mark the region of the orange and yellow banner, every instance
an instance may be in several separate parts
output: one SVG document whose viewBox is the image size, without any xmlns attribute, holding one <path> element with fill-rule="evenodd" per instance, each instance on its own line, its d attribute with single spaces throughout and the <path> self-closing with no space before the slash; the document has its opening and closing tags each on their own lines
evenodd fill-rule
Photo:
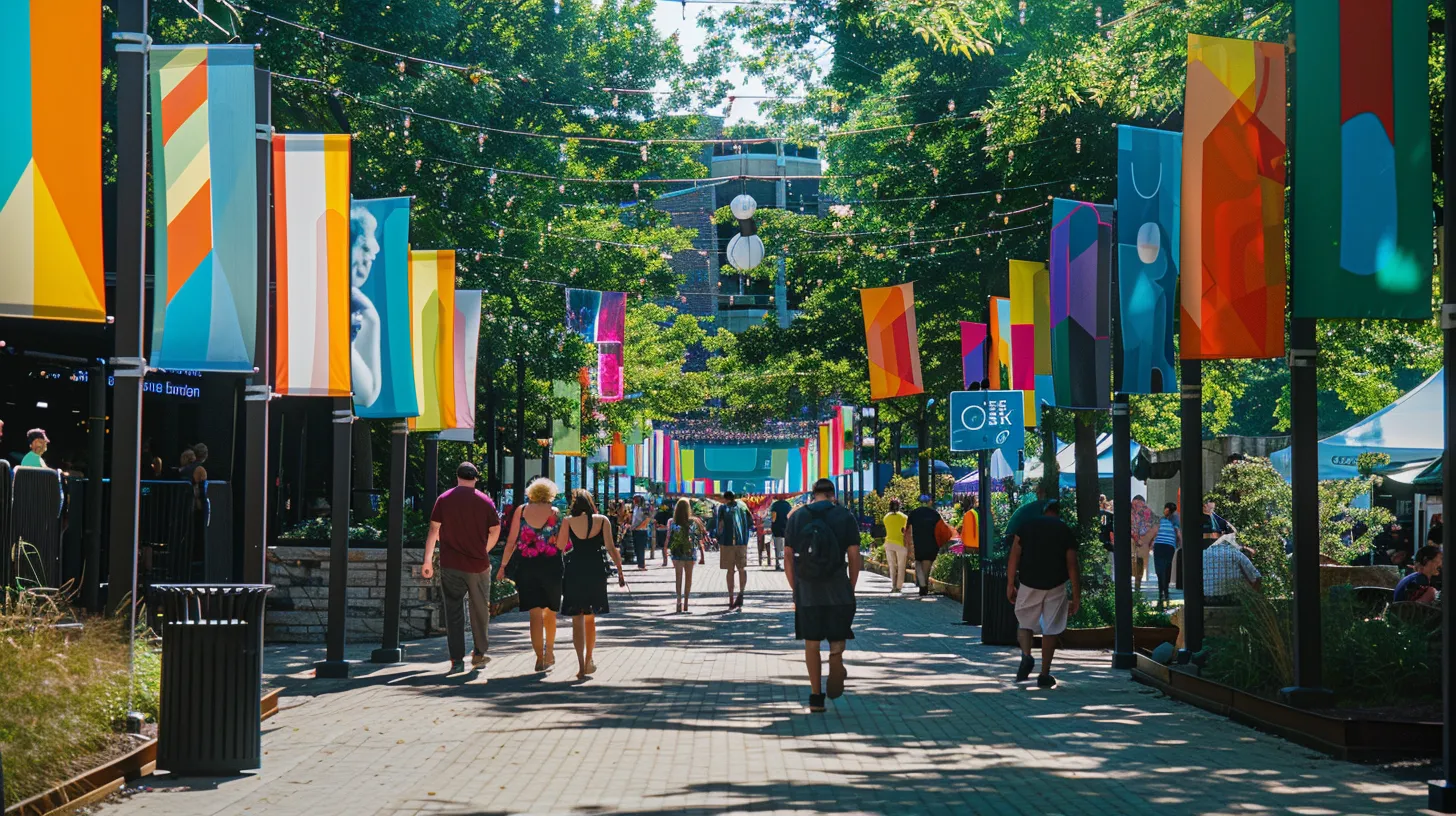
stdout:
<svg viewBox="0 0 1456 816">
<path fill-rule="evenodd" d="M 412 331 L 417 394 L 421 415 L 409 420 L 411 430 L 429 432 L 446 430 L 456 426 L 457 416 L 455 382 L 457 374 L 455 360 L 455 252 L 451 250 L 412 250 L 410 255 Z"/>
<path fill-rule="evenodd" d="M 860 290 L 867 344 L 871 396 L 872 400 L 921 394 L 923 390 L 914 304 L 913 283 L 908 282 L 900 285 Z"/>
</svg>

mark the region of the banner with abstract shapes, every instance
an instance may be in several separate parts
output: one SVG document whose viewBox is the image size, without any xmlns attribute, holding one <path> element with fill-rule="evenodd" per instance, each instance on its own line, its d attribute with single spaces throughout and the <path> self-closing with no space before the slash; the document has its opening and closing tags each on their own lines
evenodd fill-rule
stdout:
<svg viewBox="0 0 1456 816">
<path fill-rule="evenodd" d="M 963 383 L 966 390 L 983 386 L 986 379 L 986 345 L 988 338 L 988 325 L 983 323 L 960 321 L 961 354 L 963 367 Z"/>
<path fill-rule="evenodd" d="M 410 302 L 409 236 L 410 196 L 378 199 L 354 199 L 350 211 L 350 321 L 352 361 L 351 367 L 355 415 L 364 418 L 401 418 L 419 416 L 419 404 L 416 390 Z"/>
<path fill-rule="evenodd" d="M 1063 408 L 1106 410 L 1110 409 L 1110 283 L 1113 235 L 1111 224 L 1103 220 L 1096 206 L 1069 201 L 1070 207 L 1064 218 L 1055 222 L 1051 233 L 1050 294 L 1051 344 L 1056 405 Z"/>
<path fill-rule="evenodd" d="M 1012 369 L 1011 389 L 1024 391 L 1024 421 L 1027 427 L 1039 426 L 1039 404 L 1049 405 L 1054 403 L 1051 373 L 1049 272 L 1045 263 L 1011 260 L 1009 271 Z"/>
<path fill-rule="evenodd" d="M 622 354 L 623 344 L 619 342 L 603 342 L 598 345 L 598 397 L 601 402 L 608 403 L 620 401 L 624 398 L 623 387 L 623 367 Z"/>
<path fill-rule="evenodd" d="M 842 466 L 841 473 L 851 473 L 854 468 L 856 445 L 856 421 L 857 409 L 853 406 L 840 406 L 838 410 L 841 418 L 841 442 L 840 450 Z"/>
<path fill-rule="evenodd" d="M 1182 133 L 1119 125 L 1118 130 L 1118 171 L 1117 216 L 1119 312 L 1115 342 L 1119 344 L 1121 368 L 1114 372 L 1114 390 L 1122 393 L 1153 394 L 1176 392 L 1174 334 L 1180 251 L 1182 173 Z"/>
<path fill-rule="evenodd" d="M 1183 358 L 1205 360 L 1283 357 L 1285 350 L 1285 319 L 1286 279 L 1284 241 L 1285 138 L 1286 100 L 1284 45 L 1189 35 L 1187 81 L 1184 110 L 1182 226 L 1181 230 L 1180 353 Z"/>
<path fill-rule="evenodd" d="M 580 408 L 582 395 L 580 383 L 576 380 L 557 380 L 552 382 L 552 397 L 558 400 L 566 400 L 570 406 L 575 406 L 576 410 L 568 410 L 566 414 L 559 414 L 553 409 L 552 430 L 552 451 L 555 455 L 566 456 L 582 456 L 581 427 L 581 413 Z"/>
<path fill-rule="evenodd" d="M 349 235 L 350 181 L 350 136 L 346 134 L 275 134 L 272 141 L 275 212 L 275 256 L 277 287 L 277 357 L 275 390 L 281 395 L 343 397 L 351 395 Z"/>
<path fill-rule="evenodd" d="M 921 394 L 923 390 L 914 303 L 913 282 L 894 286 L 860 290 L 867 344 L 871 399 L 882 399 Z"/>
<path fill-rule="evenodd" d="M 1011 309 L 1009 298 L 999 297 L 991 297 L 989 303 L 989 380 L 991 390 L 1010 389 L 1012 360 Z"/>
<path fill-rule="evenodd" d="M 475 442 L 476 408 L 476 382 L 480 326 L 482 314 L 482 290 L 455 290 L 454 302 L 453 348 L 454 370 L 454 398 L 455 416 L 452 428 L 440 431 L 440 440 L 471 443 Z"/>
<path fill-rule="evenodd" d="M 1427 5 L 1417 0 L 1380 0 L 1364 4 L 1343 0 L 1311 0 L 1297 5 L 1294 23 L 1300 69 L 1295 76 L 1294 152 L 1298 157 L 1298 181 L 1291 186 L 1294 197 L 1292 315 L 1301 318 L 1375 318 L 1428 319 L 1432 313 L 1431 168 L 1429 86 L 1427 79 Z"/>
<path fill-rule="evenodd" d="M 416 392 L 420 410 L 419 416 L 409 421 L 411 431 L 435 432 L 452 428 L 456 419 L 455 392 L 455 255 L 454 250 L 412 250 L 410 254 L 414 366 L 416 373 Z"/>
<path fill-rule="evenodd" d="M 596 343 L 625 343 L 625 324 L 626 294 L 622 292 L 601 292 L 600 307 L 597 320 Z"/>
<path fill-rule="evenodd" d="M 101 69 L 102 11 L 53 0 L 14 0 L 5 5 L 11 41 L 0 60 L 6 80 L 0 98 L 9 120 L 0 132 L 0 202 L 0 233 L 5 239 L 5 251 L 0 256 L 0 316 L 9 316 L 96 322 L 105 321 L 102 218 Z M 153 60 L 167 60 L 163 46 L 155 46 Z M 251 132 L 251 91 L 246 109 Z M 254 157 L 249 149 L 248 165 L 251 169 Z"/>
<path fill-rule="evenodd" d="M 155 109 L 152 116 L 153 198 L 155 225 L 152 365 L 168 369 L 252 373 L 258 320 L 257 196 L 253 50 L 251 46 L 221 46 L 153 47 L 150 68 L 150 87 Z"/>
</svg>

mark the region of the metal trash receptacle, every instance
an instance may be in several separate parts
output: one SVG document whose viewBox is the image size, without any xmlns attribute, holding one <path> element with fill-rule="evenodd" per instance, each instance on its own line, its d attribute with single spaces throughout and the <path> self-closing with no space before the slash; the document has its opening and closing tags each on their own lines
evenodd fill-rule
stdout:
<svg viewBox="0 0 1456 816">
<path fill-rule="evenodd" d="M 264 604 L 272 585 L 202 584 L 155 585 L 150 589 L 151 619 L 160 621 L 162 640 L 162 667 L 157 755 L 157 766 L 176 775 L 229 775 L 261 767 L 261 719 L 262 657 Z"/>
<path fill-rule="evenodd" d="M 1017 630 L 1018 626 L 1014 607 L 1006 597 L 1003 587 L 1006 581 L 1007 565 L 1005 560 L 991 559 L 983 563 L 983 569 L 988 570 L 989 591 L 982 599 L 984 608 L 981 632 L 981 642 L 986 645 L 1008 646 L 1017 645 Z"/>
</svg>

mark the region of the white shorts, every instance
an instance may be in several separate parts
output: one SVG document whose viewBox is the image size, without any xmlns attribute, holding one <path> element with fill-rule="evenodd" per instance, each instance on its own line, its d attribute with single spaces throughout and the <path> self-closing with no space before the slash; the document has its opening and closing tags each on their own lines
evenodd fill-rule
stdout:
<svg viewBox="0 0 1456 816">
<path fill-rule="evenodd" d="M 1037 634 L 1050 635 L 1060 635 L 1067 627 L 1067 609 L 1068 605 L 1067 586 L 1064 584 L 1049 590 L 1037 589 L 1026 586 L 1019 587 L 1015 605 L 1015 611 L 1020 629 L 1028 629 Z"/>
</svg>

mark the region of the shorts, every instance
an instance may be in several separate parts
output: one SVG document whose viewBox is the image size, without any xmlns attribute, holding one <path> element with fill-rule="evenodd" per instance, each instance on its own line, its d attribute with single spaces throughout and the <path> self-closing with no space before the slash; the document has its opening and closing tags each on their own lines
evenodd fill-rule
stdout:
<svg viewBox="0 0 1456 816">
<path fill-rule="evenodd" d="M 746 571 L 748 563 L 747 547 L 742 545 L 721 545 L 720 550 L 720 568 L 727 570 L 737 568 Z"/>
<path fill-rule="evenodd" d="M 1022 585 L 1018 590 L 1015 607 L 1019 628 L 1030 630 L 1034 633 L 1052 636 L 1059 635 L 1067 629 L 1067 617 L 1068 607 L 1067 586 L 1065 583 L 1051 589 L 1038 589 Z"/>
<path fill-rule="evenodd" d="M 812 642 L 828 641 L 832 643 L 855 639 L 851 626 L 857 609 L 854 603 L 844 605 L 795 607 L 795 639 Z"/>
</svg>

